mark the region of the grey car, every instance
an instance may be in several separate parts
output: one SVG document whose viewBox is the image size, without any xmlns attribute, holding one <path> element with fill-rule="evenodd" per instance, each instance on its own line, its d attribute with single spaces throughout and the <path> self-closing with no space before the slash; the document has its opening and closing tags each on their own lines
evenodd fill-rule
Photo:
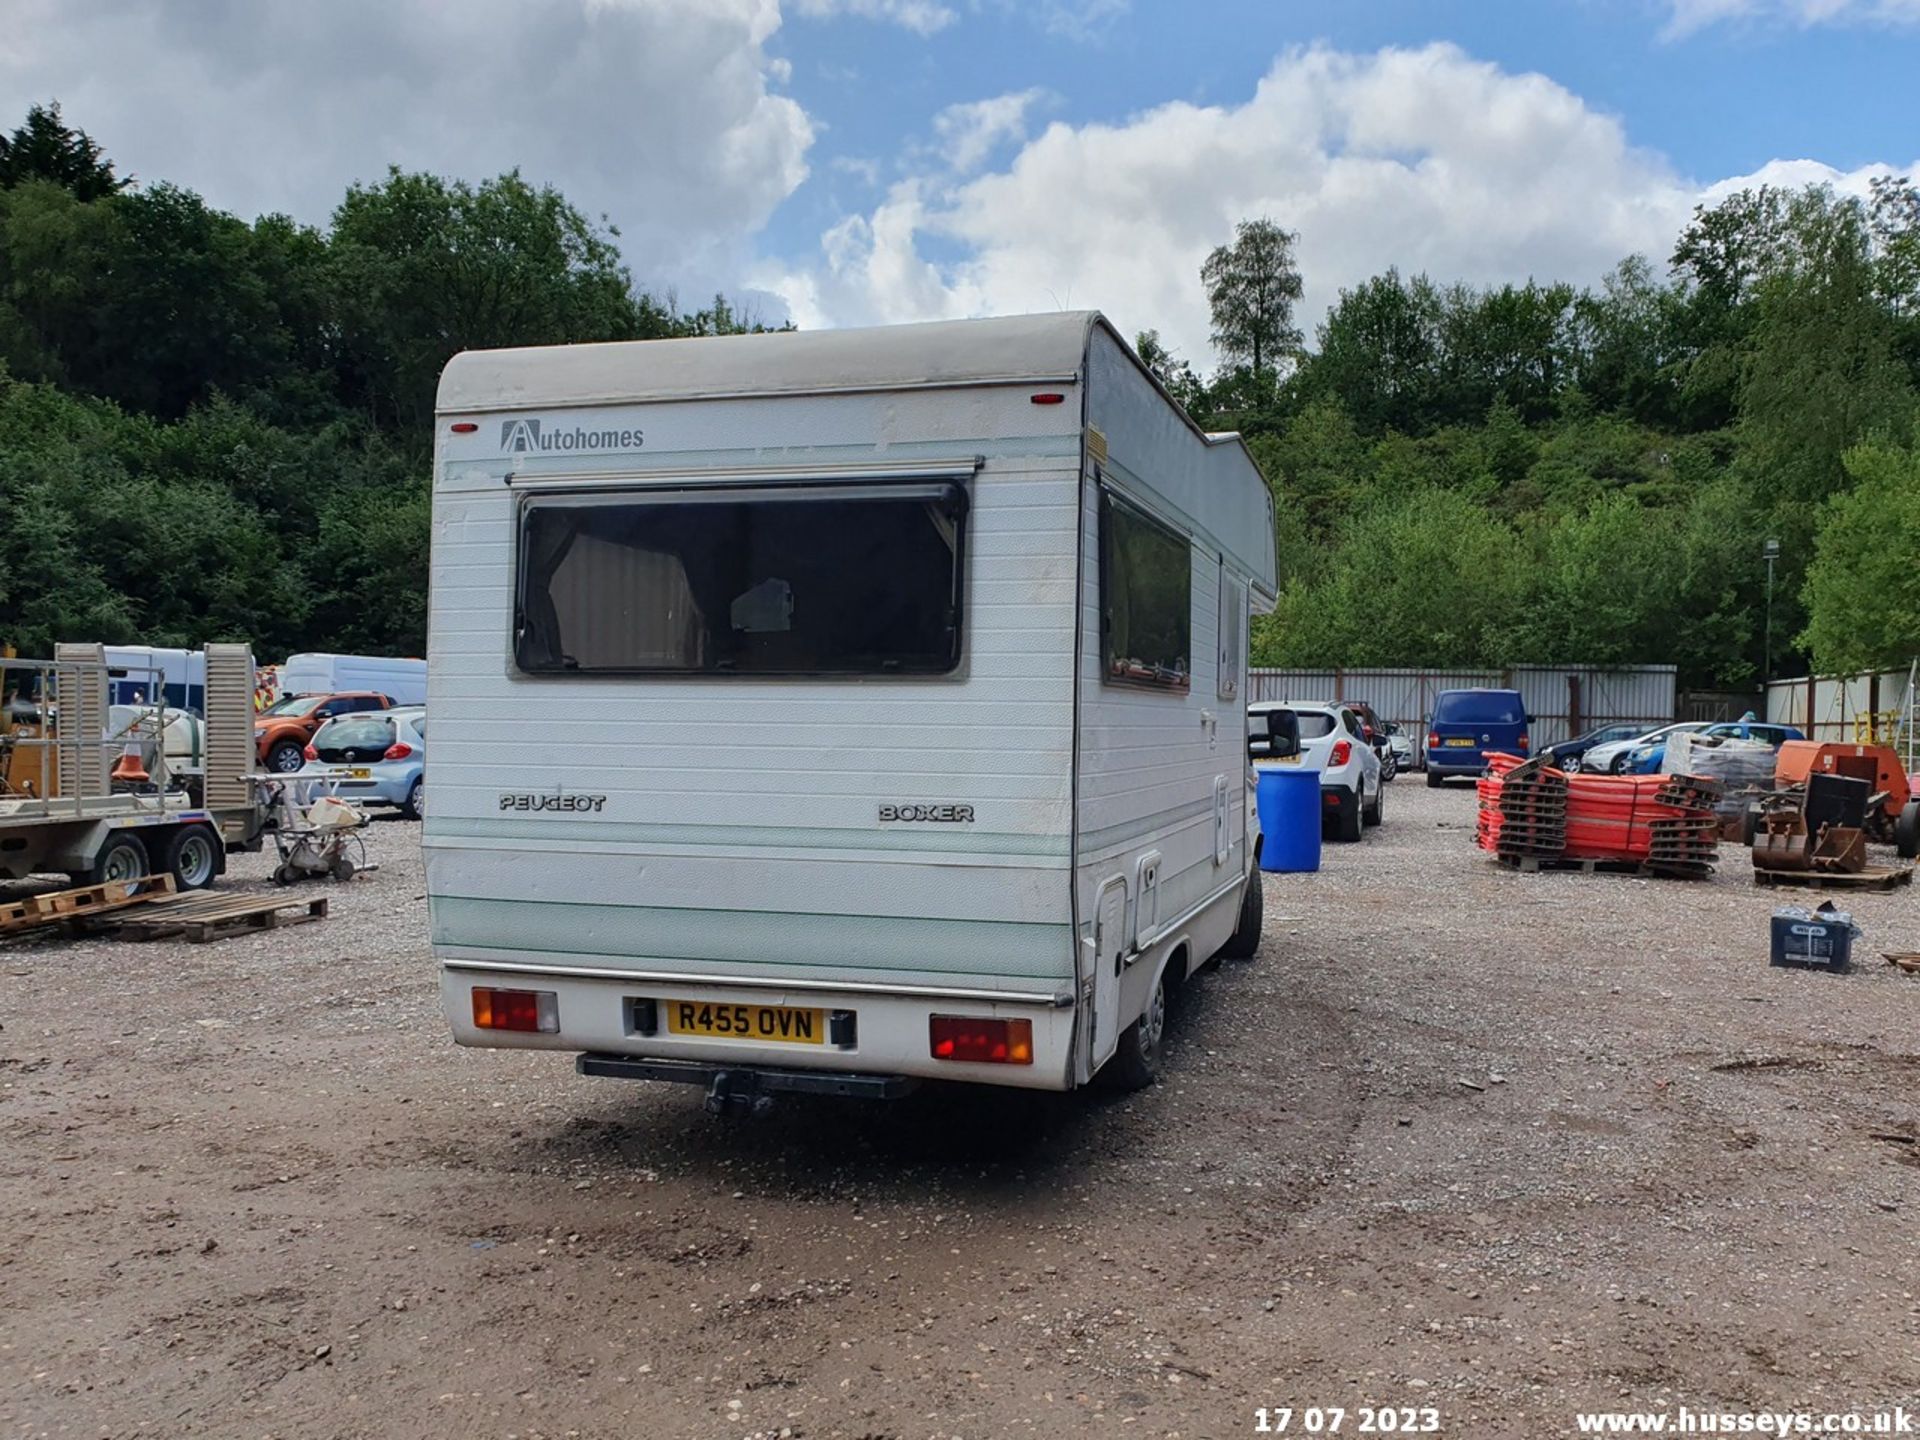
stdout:
<svg viewBox="0 0 1920 1440">
<path fill-rule="evenodd" d="M 426 711 L 413 707 L 342 715 L 322 725 L 306 748 L 304 766 L 294 777 L 302 804 L 329 793 L 357 805 L 397 807 L 408 819 L 422 819 L 425 808 Z"/>
</svg>

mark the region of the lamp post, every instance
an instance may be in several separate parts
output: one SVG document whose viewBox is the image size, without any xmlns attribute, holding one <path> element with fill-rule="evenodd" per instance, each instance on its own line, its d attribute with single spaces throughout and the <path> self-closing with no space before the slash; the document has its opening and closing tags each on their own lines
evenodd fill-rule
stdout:
<svg viewBox="0 0 1920 1440">
<path fill-rule="evenodd" d="M 1766 589 L 1763 664 L 1763 689 L 1771 681 L 1771 611 L 1773 595 L 1775 563 L 1780 552 L 1780 543 L 1776 538 L 1764 541 L 1763 554 L 1766 566 Z"/>
</svg>

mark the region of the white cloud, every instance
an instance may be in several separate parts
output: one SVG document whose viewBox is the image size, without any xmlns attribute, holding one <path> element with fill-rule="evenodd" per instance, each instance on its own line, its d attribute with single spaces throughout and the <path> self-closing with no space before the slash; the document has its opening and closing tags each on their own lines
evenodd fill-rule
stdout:
<svg viewBox="0 0 1920 1440">
<path fill-rule="evenodd" d="M 1672 39 L 1727 21 L 1783 22 L 1803 27 L 1841 23 L 1920 24 L 1920 0 L 1667 0 L 1672 12 L 1665 33 Z"/>
<path fill-rule="evenodd" d="M 273 209 L 323 223 L 351 180 L 377 181 L 390 163 L 478 180 L 517 166 L 531 180 L 554 183 L 586 212 L 611 216 L 638 279 L 701 294 L 737 279 L 749 237 L 804 179 L 813 126 L 798 102 L 768 90 L 785 73 L 764 48 L 781 23 L 778 0 L 390 0 L 328 0 L 325 4 L 122 0 L 0 0 L 0 102 L 16 116 L 32 100 L 58 97 L 68 118 L 97 138 L 123 173 L 184 184 L 245 217 Z"/>
<path fill-rule="evenodd" d="M 942 154 L 953 171 L 962 174 L 975 170 L 1003 143 L 1025 140 L 1027 112 L 1047 95 L 1037 88 L 947 107 L 934 116 L 933 127 Z"/>
<path fill-rule="evenodd" d="M 1314 47 L 1281 55 L 1244 105 L 1211 107 L 1171 102 L 1114 124 L 1052 124 L 1000 169 L 969 178 L 928 176 L 895 186 L 871 212 L 839 221 L 815 258 L 798 264 L 763 263 L 754 283 L 786 297 L 803 327 L 1085 307 L 1103 309 L 1126 334 L 1152 327 L 1190 360 L 1208 359 L 1206 305 L 1197 274 L 1205 256 L 1243 217 L 1268 216 L 1302 236 L 1297 250 L 1307 289 L 1302 315 L 1309 331 L 1340 291 L 1390 267 L 1482 284 L 1538 278 L 1593 282 L 1626 255 L 1644 251 L 1664 260 L 1693 206 L 1712 192 L 1677 173 L 1662 156 L 1631 146 L 1621 124 L 1542 76 L 1510 74 L 1447 45 L 1358 56 Z M 1722 185 L 1817 177 L 1863 188 L 1866 179 L 1800 163 Z"/>
<path fill-rule="evenodd" d="M 935 0 L 792 0 L 795 14 L 811 19 L 828 18 L 844 15 L 899 25 L 922 35 L 931 35 L 950 25 L 957 17 L 953 10 Z"/>
</svg>

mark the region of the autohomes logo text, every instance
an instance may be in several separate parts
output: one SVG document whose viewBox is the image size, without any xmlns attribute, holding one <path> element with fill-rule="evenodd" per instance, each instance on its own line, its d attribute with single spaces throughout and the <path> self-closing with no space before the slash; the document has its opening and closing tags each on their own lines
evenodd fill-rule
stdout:
<svg viewBox="0 0 1920 1440">
<path fill-rule="evenodd" d="M 566 428 L 550 426 L 539 417 L 504 420 L 501 430 L 501 448 L 505 454 L 563 454 L 642 449 L 645 433 L 640 428 L 593 429 L 577 426 Z"/>
</svg>

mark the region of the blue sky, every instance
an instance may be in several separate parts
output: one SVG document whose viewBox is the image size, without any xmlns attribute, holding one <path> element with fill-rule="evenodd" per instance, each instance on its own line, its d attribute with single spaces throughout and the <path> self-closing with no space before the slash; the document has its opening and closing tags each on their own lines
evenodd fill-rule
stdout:
<svg viewBox="0 0 1920 1440">
<path fill-rule="evenodd" d="M 795 239 L 829 214 L 831 194 L 851 188 L 827 167 L 833 156 L 885 157 L 926 128 L 941 107 L 1037 85 L 1059 97 L 1042 118 L 1112 122 L 1169 99 L 1219 104 L 1242 101 L 1282 50 L 1318 41 L 1355 53 L 1449 41 L 1512 72 L 1540 71 L 1624 122 L 1633 142 L 1664 152 L 1683 173 L 1703 179 L 1748 173 L 1777 158 L 1816 158 L 1841 170 L 1920 155 L 1920 29 L 1861 22 L 1808 26 L 1765 12 L 1671 36 L 1672 7 L 1645 0 L 1223 0 L 1202 5 L 1137 0 L 1079 38 L 1046 30 L 1043 7 L 960 4 L 957 19 L 932 35 L 850 16 L 788 22 L 771 48 L 794 64 L 792 90 L 825 125 L 814 154 L 815 175 L 774 220 L 774 240 Z"/>
<path fill-rule="evenodd" d="M 636 279 L 692 303 L 720 287 L 811 327 L 1089 304 L 1130 330 L 1155 326 L 1193 360 L 1209 362 L 1197 265 L 1239 218 L 1264 213 L 1299 231 L 1308 325 L 1342 289 L 1389 265 L 1482 283 L 1538 277 L 1595 283 L 1626 253 L 1665 254 L 1693 206 L 1739 183 L 1824 181 L 1858 192 L 1874 172 L 1920 167 L 1920 0 L 1227 0 L 1179 5 L 1150 0 L 332 0 L 0 0 L 0 119 L 53 96 L 136 177 L 182 182 L 244 216 L 274 209 L 322 225 L 348 183 L 379 178 L 388 162 L 478 180 L 515 166 L 617 224 Z"/>
</svg>

